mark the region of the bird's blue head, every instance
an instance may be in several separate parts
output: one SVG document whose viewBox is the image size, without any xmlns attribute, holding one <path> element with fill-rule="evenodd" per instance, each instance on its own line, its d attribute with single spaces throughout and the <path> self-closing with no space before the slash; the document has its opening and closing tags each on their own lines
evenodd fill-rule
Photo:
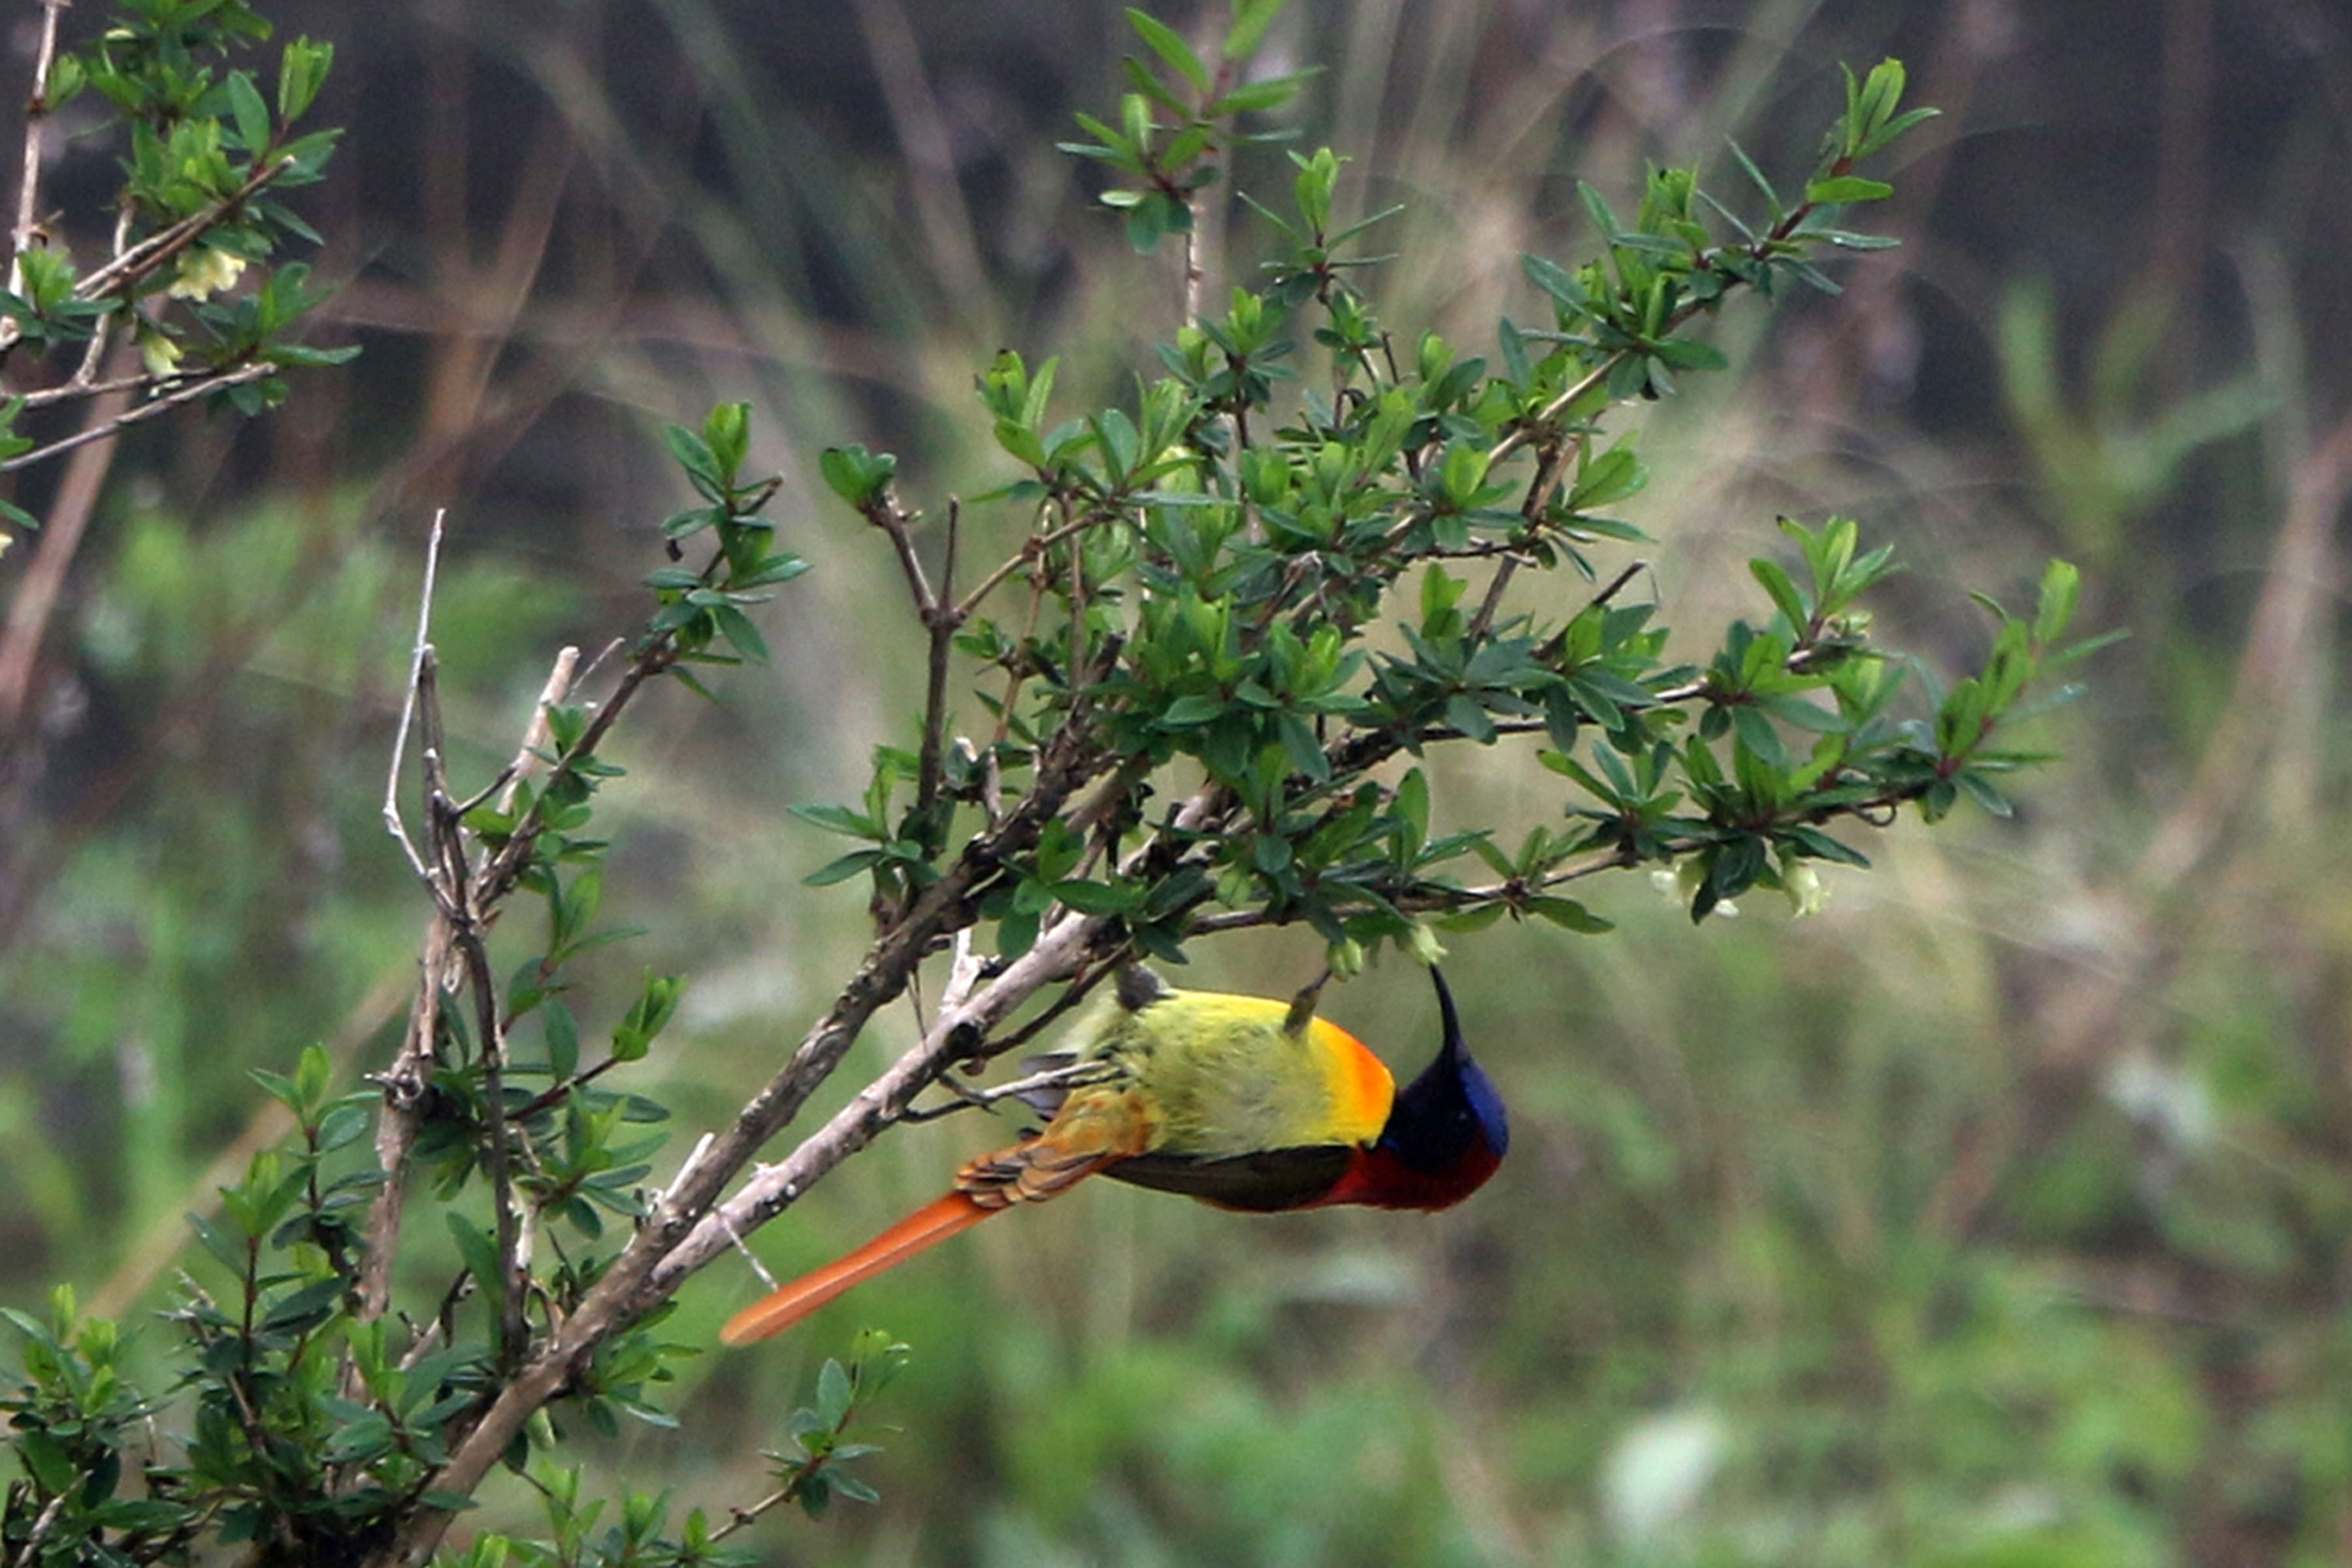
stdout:
<svg viewBox="0 0 2352 1568">
<path fill-rule="evenodd" d="M 1397 1094 L 1383 1131 L 1323 1201 L 1404 1209 L 1435 1210 L 1458 1203 L 1486 1183 L 1499 1164 L 1508 1144 L 1507 1122 L 1499 1094 L 1465 1050 L 1453 998 L 1441 974 L 1432 967 L 1444 1023 L 1444 1039 L 1436 1059 Z"/>
</svg>

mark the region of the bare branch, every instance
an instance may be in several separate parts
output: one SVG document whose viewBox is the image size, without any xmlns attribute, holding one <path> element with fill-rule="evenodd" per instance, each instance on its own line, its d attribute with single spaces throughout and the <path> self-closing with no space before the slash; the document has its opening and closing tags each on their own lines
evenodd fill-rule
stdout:
<svg viewBox="0 0 2352 1568">
<path fill-rule="evenodd" d="M 160 386 L 184 383 L 206 373 L 194 372 L 160 379 L 145 374 L 118 377 L 104 381 L 77 379 L 58 385 L 18 395 L 26 408 L 40 408 L 84 398 L 103 396 L 119 393 L 132 393 Z"/>
<path fill-rule="evenodd" d="M 814 1184 L 904 1114 L 915 1097 L 972 1050 L 990 1030 L 1045 986 L 1072 974 L 1108 922 L 1101 916 L 1070 916 L 1039 937 L 1028 951 L 957 1005 L 944 1006 L 923 1038 L 865 1087 L 837 1113 L 777 1164 L 764 1167 L 731 1198 L 708 1215 L 661 1259 L 647 1283 L 656 1296 L 666 1296 L 694 1271 L 727 1248 L 730 1235 L 748 1233 L 792 1205 Z"/>
<path fill-rule="evenodd" d="M 391 755 L 382 816 L 389 833 L 399 843 L 415 874 L 429 882 L 431 875 L 407 831 L 397 801 L 404 758 L 405 743 L 415 721 L 419 687 L 431 650 L 429 637 L 431 613 L 446 519 L 446 508 L 436 510 L 429 531 L 409 677 Z"/>
<path fill-rule="evenodd" d="M 1034 563 L 1046 549 L 1104 521 L 1116 521 L 1112 516 L 1092 512 L 1029 537 L 1018 552 L 1001 563 L 956 605 L 953 613 L 959 623 L 969 619 L 987 595 L 1010 576 Z"/>
<path fill-rule="evenodd" d="M 487 1166 L 492 1187 L 494 1220 L 500 1271 L 500 1330 L 498 1355 L 501 1368 L 519 1367 L 530 1346 L 524 1308 L 528 1265 L 523 1249 L 524 1237 L 515 1196 L 511 1137 L 504 1094 L 505 1037 L 495 978 L 488 956 L 483 921 L 469 900 L 454 934 L 474 1003 L 488 1140 Z M 459 833 L 459 821 L 445 799 L 436 799 L 432 809 L 443 816 L 436 832 Z"/>
<path fill-rule="evenodd" d="M 51 109 L 46 95 L 55 59 L 61 16 L 72 0 L 40 0 L 42 14 L 31 90 L 28 95 L 25 142 L 15 222 L 12 231 L 12 257 L 8 275 L 7 290 L 21 296 L 24 289 L 22 257 L 33 245 L 42 242 L 37 225 L 39 175 L 44 153 L 46 128 Z"/>
<path fill-rule="evenodd" d="M 577 646 L 567 646 L 560 651 L 533 710 L 533 714 L 516 754 L 500 776 L 499 808 L 502 813 L 511 811 L 518 790 L 530 774 L 551 739 L 549 714 L 552 708 L 563 702 L 570 692 L 581 654 Z"/>
<path fill-rule="evenodd" d="M 926 817 L 936 800 L 940 784 L 948 705 L 948 688 L 954 638 L 962 623 L 952 608 L 957 542 L 960 530 L 960 501 L 950 499 L 946 549 L 938 596 L 923 608 L 929 640 L 926 698 L 918 770 L 917 810 Z"/>
<path fill-rule="evenodd" d="M 152 418 L 167 410 L 212 394 L 278 374 L 280 367 L 270 361 L 257 361 L 224 374 L 193 382 L 110 418 L 98 422 L 69 437 L 21 454 L 0 464 L 0 474 L 18 470 L 91 442 L 112 437 L 124 429 Z"/>
<path fill-rule="evenodd" d="M 941 1074 L 933 1081 L 954 1096 L 950 1103 L 924 1111 L 909 1104 L 900 1110 L 897 1120 L 910 1122 L 930 1121 L 963 1110 L 988 1109 L 1008 1099 L 1019 1098 L 1040 1089 L 1072 1087 L 1105 1080 L 1117 1070 L 1097 1061 L 1074 1061 L 1034 1072 L 1006 1082 L 983 1089 L 973 1089 L 957 1082 L 952 1074 Z"/>
</svg>

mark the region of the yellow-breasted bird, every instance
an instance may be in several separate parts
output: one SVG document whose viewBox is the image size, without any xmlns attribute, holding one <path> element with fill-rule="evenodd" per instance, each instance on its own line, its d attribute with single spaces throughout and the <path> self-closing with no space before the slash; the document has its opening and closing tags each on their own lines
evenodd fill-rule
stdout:
<svg viewBox="0 0 2352 1568">
<path fill-rule="evenodd" d="M 1433 967 L 1444 1035 L 1435 1060 L 1400 1092 L 1384 1065 L 1349 1032 L 1314 1014 L 1315 986 L 1290 1001 L 1172 989 L 1147 970 L 1131 967 L 1119 974 L 1115 994 L 1083 1017 L 1055 1060 L 1072 1067 L 1070 1086 L 1030 1101 L 1051 1119 L 1034 1136 L 963 1166 L 952 1190 L 838 1260 L 790 1283 L 730 1319 L 720 1338 L 737 1345 L 778 1333 L 856 1285 L 1008 1207 L 1049 1199 L 1091 1173 L 1192 1196 L 1228 1209 L 1271 1212 L 1348 1204 L 1433 1211 L 1462 1201 L 1492 1175 L 1508 1146 L 1501 1098 L 1465 1047 L 1451 992 Z"/>
</svg>

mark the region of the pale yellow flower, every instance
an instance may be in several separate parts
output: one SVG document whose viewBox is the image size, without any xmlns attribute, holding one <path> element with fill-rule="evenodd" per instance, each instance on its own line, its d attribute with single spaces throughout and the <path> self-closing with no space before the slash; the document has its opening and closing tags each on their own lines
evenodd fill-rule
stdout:
<svg viewBox="0 0 2352 1568">
<path fill-rule="evenodd" d="M 158 377 L 169 376 L 177 371 L 182 357 L 182 349 L 174 340 L 159 331 L 142 334 L 139 344 L 143 364 L 148 374 Z"/>
<path fill-rule="evenodd" d="M 1784 891 L 1791 905 L 1794 918 L 1803 918 L 1816 914 L 1825 906 L 1829 896 L 1827 886 L 1811 861 L 1800 860 L 1783 869 L 1781 878 Z"/>
<path fill-rule="evenodd" d="M 168 297 L 199 301 L 235 286 L 246 266 L 245 259 L 224 251 L 199 247 L 183 254 L 175 279 L 167 289 Z"/>
</svg>

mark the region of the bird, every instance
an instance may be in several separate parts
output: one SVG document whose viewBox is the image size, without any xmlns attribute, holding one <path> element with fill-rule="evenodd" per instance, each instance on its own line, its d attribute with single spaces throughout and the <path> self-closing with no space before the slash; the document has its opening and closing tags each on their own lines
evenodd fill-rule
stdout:
<svg viewBox="0 0 2352 1568">
<path fill-rule="evenodd" d="M 1022 1097 L 1049 1121 L 1024 1141 L 963 1165 L 951 1190 L 838 1260 L 783 1286 L 728 1321 L 720 1341 L 736 1347 L 782 1332 L 856 1286 L 1006 1209 L 1049 1200 L 1091 1174 L 1187 1195 L 1229 1210 L 1266 1213 L 1345 1205 L 1434 1212 L 1465 1200 L 1495 1173 L 1508 1147 L 1507 1120 L 1499 1093 L 1465 1048 L 1452 993 L 1433 965 L 1444 1036 L 1435 1059 L 1400 1091 L 1383 1063 L 1352 1035 L 1314 1012 L 1321 978 L 1288 1000 L 1175 989 L 1140 964 L 1120 969 L 1113 993 L 1073 1026 L 1070 1044 L 1041 1059 L 1056 1086 Z"/>
</svg>

